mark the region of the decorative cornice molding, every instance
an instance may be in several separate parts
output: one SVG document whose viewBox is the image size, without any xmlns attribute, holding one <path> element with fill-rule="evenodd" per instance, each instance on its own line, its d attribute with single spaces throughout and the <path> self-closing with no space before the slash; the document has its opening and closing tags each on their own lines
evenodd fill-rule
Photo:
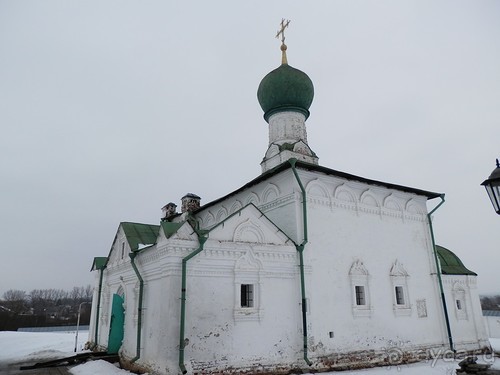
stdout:
<svg viewBox="0 0 500 375">
<path fill-rule="evenodd" d="M 476 276 L 464 275 L 442 275 L 442 280 L 444 284 L 451 287 L 452 288 L 456 285 L 460 285 L 466 288 L 473 287 L 475 287 L 477 283 Z"/>
<path fill-rule="evenodd" d="M 285 195 L 278 198 L 271 202 L 266 203 L 258 206 L 258 207 L 261 211 L 266 212 L 286 205 L 290 202 L 294 200 L 295 200 L 295 196 L 294 192 L 289 194 Z"/>
</svg>

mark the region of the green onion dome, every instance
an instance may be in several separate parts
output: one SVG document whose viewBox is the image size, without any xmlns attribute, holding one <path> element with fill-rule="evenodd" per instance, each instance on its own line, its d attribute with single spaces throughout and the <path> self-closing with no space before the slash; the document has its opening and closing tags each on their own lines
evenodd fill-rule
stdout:
<svg viewBox="0 0 500 375">
<path fill-rule="evenodd" d="M 270 116 L 277 112 L 290 111 L 300 112 L 305 115 L 306 120 L 309 116 L 309 111 L 314 95 L 314 88 L 311 79 L 303 72 L 290 66 L 284 62 L 281 66 L 267 74 L 262 80 L 257 91 L 257 95 L 259 103 L 264 112 L 264 119 L 268 122 Z"/>
</svg>

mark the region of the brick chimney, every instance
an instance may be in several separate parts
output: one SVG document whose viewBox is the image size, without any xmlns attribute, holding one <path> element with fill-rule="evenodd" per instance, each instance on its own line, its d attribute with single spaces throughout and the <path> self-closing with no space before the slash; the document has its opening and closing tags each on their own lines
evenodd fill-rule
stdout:
<svg viewBox="0 0 500 375">
<path fill-rule="evenodd" d="M 176 211 L 177 205 L 171 202 L 170 202 L 162 208 L 163 215 L 162 220 L 166 220 L 175 215 L 176 215 L 177 212 Z"/>
<path fill-rule="evenodd" d="M 182 213 L 187 212 L 192 212 L 200 208 L 200 204 L 201 198 L 198 196 L 194 194 L 190 193 L 188 193 L 181 199 L 182 203 L 181 211 Z"/>
</svg>

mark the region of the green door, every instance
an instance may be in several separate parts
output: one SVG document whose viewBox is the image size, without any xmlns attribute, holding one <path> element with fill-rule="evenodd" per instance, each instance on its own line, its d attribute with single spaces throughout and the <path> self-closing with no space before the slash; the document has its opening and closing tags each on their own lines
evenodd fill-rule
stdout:
<svg viewBox="0 0 500 375">
<path fill-rule="evenodd" d="M 122 344 L 124 333 L 124 310 L 123 306 L 124 300 L 121 296 L 117 294 L 113 294 L 111 318 L 108 345 L 108 354 L 116 354 L 120 348 Z"/>
</svg>

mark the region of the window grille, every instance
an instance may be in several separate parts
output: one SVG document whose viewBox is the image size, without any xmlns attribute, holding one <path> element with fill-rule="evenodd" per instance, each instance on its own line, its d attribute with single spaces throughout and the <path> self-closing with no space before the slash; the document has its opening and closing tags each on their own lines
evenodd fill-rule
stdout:
<svg viewBox="0 0 500 375">
<path fill-rule="evenodd" d="M 404 292 L 404 290 L 402 286 L 397 286 L 395 287 L 396 303 L 398 305 L 405 305 Z"/>
<path fill-rule="evenodd" d="M 241 307 L 250 308 L 254 306 L 254 301 L 253 292 L 254 292 L 252 284 L 241 284 Z"/>
<path fill-rule="evenodd" d="M 366 303 L 364 286 L 355 286 L 356 301 L 356 305 L 360 306 L 361 305 L 365 305 Z"/>
</svg>

